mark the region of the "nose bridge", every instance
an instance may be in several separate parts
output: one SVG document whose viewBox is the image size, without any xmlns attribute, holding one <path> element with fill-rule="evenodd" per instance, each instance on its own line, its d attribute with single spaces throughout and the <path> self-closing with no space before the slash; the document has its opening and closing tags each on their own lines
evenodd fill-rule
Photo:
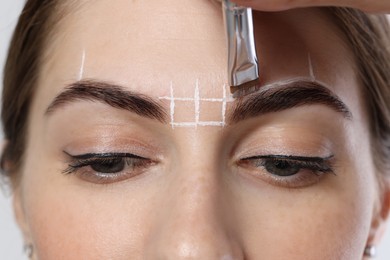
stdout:
<svg viewBox="0 0 390 260">
<path fill-rule="evenodd" d="M 159 216 L 158 222 L 154 229 L 152 242 L 149 251 L 152 259 L 242 259 L 238 244 L 234 236 L 230 223 L 228 209 L 221 200 L 222 192 L 220 184 L 220 179 L 215 169 L 211 167 L 195 165 L 186 164 L 179 168 L 187 168 L 175 176 L 179 177 L 171 182 L 167 191 L 169 193 Z"/>
</svg>

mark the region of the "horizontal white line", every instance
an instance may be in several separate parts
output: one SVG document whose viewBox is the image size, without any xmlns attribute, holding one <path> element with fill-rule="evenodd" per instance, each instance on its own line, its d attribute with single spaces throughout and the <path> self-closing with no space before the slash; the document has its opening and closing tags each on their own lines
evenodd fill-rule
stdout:
<svg viewBox="0 0 390 260">
<path fill-rule="evenodd" d="M 159 97 L 159 99 L 166 100 L 172 100 L 177 101 L 175 100 L 180 101 L 194 101 L 194 98 L 173 98 L 165 96 L 166 97 Z"/>
<path fill-rule="evenodd" d="M 201 101 L 212 102 L 232 102 L 235 100 L 231 99 L 227 99 L 211 98 L 202 98 L 198 99 Z M 160 100 L 164 100 L 185 101 L 193 101 L 194 103 L 195 99 L 193 98 L 173 98 L 173 99 L 169 97 L 159 97 Z"/>
<path fill-rule="evenodd" d="M 174 127 L 188 127 L 205 126 L 221 126 L 221 127 L 225 125 L 224 122 L 212 121 L 201 121 L 197 123 L 195 122 L 174 122 L 170 124 Z"/>
</svg>

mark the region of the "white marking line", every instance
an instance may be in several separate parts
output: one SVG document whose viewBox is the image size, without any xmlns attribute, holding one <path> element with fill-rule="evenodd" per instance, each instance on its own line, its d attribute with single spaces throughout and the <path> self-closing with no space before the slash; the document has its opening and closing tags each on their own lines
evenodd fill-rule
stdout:
<svg viewBox="0 0 390 260">
<path fill-rule="evenodd" d="M 173 123 L 172 125 L 175 127 L 189 127 L 206 126 L 218 126 L 220 127 L 225 125 L 221 122 L 217 121 L 200 121 L 198 122 L 181 122 Z"/>
<path fill-rule="evenodd" d="M 196 83 L 194 96 L 195 112 L 195 120 L 196 126 L 195 126 L 196 128 L 199 122 L 200 114 L 200 96 L 199 85 L 199 81 L 197 78 Z"/>
<path fill-rule="evenodd" d="M 83 51 L 81 61 L 80 69 L 79 72 L 78 79 L 79 81 L 83 79 L 84 73 L 85 59 L 86 53 L 84 49 Z"/>
<path fill-rule="evenodd" d="M 309 70 L 310 77 L 313 82 L 317 80 L 316 79 L 314 72 L 314 69 L 312 64 L 312 60 L 310 54 L 308 54 L 308 58 Z"/>
<path fill-rule="evenodd" d="M 225 100 L 222 98 L 199 98 L 199 101 L 216 102 L 222 102 Z M 173 98 L 173 100 L 178 101 L 194 101 L 194 98 L 182 98 L 178 97 L 180 98 Z M 162 96 L 164 97 L 159 97 L 160 100 L 172 100 L 172 98 L 167 96 Z M 226 100 L 226 102 L 232 102 L 235 100 L 231 99 L 233 100 Z"/>
<path fill-rule="evenodd" d="M 223 88 L 223 95 L 222 110 L 222 125 L 225 126 L 225 118 L 226 110 L 227 102 L 226 97 L 227 99 L 226 94 L 226 86 L 224 83 Z"/>
<path fill-rule="evenodd" d="M 226 84 L 223 85 L 223 98 L 201 98 L 200 95 L 199 81 L 197 79 L 193 98 L 183 97 L 174 97 L 173 83 L 171 81 L 170 90 L 170 96 L 159 97 L 160 100 L 170 100 L 170 123 L 172 128 L 179 127 L 193 127 L 197 128 L 199 126 L 213 126 L 224 127 L 226 123 L 226 115 L 227 103 L 235 101 L 232 96 L 227 96 L 226 89 Z M 174 122 L 175 105 L 175 101 L 185 101 L 194 102 L 195 110 L 195 122 Z M 200 101 L 213 102 L 220 102 L 222 107 L 222 112 L 221 110 L 222 117 L 222 121 L 200 121 Z"/>
<path fill-rule="evenodd" d="M 170 94 L 171 98 L 170 101 L 170 108 L 171 124 L 172 128 L 174 128 L 174 121 L 175 105 L 174 93 L 173 86 L 173 82 L 171 82 L 170 87 Z"/>
</svg>

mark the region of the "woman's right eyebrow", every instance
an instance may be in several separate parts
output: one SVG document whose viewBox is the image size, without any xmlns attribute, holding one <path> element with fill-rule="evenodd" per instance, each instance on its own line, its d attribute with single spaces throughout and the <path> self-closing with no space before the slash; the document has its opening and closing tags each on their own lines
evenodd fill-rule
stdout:
<svg viewBox="0 0 390 260">
<path fill-rule="evenodd" d="M 158 103 L 159 102 L 146 95 L 129 91 L 118 85 L 102 81 L 92 80 L 82 80 L 71 84 L 55 98 L 48 107 L 45 114 L 49 115 L 64 105 L 77 101 L 95 101 L 103 103 L 115 108 L 127 110 L 140 116 L 157 120 L 163 123 L 167 123 L 168 117 L 165 108 Z"/>
</svg>

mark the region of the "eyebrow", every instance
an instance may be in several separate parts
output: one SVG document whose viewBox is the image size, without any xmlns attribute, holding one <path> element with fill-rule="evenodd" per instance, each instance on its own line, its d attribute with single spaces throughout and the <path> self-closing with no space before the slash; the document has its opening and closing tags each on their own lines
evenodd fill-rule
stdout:
<svg viewBox="0 0 390 260">
<path fill-rule="evenodd" d="M 45 114 L 49 115 L 53 113 L 61 107 L 76 101 L 97 101 L 108 105 L 115 108 L 129 111 L 143 117 L 157 120 L 163 123 L 167 123 L 167 117 L 166 110 L 155 100 L 148 96 L 138 93 L 129 91 L 118 85 L 100 81 L 90 80 L 81 80 L 83 81 L 78 81 L 67 86 L 64 91 L 59 94 L 51 103 L 48 107 Z"/>
<path fill-rule="evenodd" d="M 227 124 L 234 124 L 246 119 L 259 116 L 267 113 L 278 112 L 288 109 L 300 106 L 317 104 L 324 105 L 343 115 L 344 118 L 348 119 L 352 119 L 352 114 L 344 102 L 320 82 L 308 80 L 297 80 L 278 86 L 267 88 L 237 99 L 235 106 L 228 115 L 227 120 Z"/>
</svg>

